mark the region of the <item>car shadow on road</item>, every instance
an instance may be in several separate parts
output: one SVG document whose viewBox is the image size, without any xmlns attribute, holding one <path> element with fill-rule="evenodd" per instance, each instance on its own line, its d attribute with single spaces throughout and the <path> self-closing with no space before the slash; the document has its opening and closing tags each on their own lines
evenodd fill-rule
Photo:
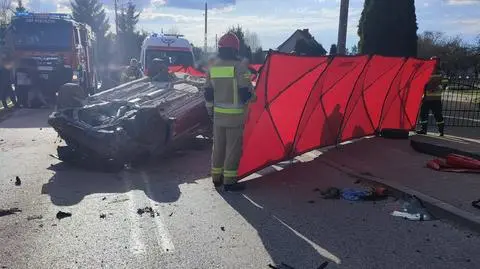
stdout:
<svg viewBox="0 0 480 269">
<path fill-rule="evenodd" d="M 331 177 L 332 174 L 319 172 L 315 163 L 296 163 L 281 171 L 268 174 L 264 176 L 248 181 L 248 188 L 243 194 L 226 193 L 220 192 L 226 202 L 240 214 L 256 230 L 272 260 L 278 268 L 321 268 L 322 263 L 329 262 L 327 269 L 334 268 L 336 264 L 340 264 L 343 252 L 336 248 L 335 237 L 335 228 L 324 229 L 325 223 L 329 222 L 324 219 L 325 215 L 337 213 L 338 208 L 330 203 L 337 205 L 340 202 L 347 206 L 345 201 L 329 201 L 320 199 L 320 193 L 317 188 L 326 188 L 331 180 L 320 180 L 325 177 Z M 336 219 L 346 213 L 341 213 L 332 217 Z"/>
<path fill-rule="evenodd" d="M 107 194 L 119 194 L 126 193 L 132 190 L 140 190 L 144 191 L 146 196 L 157 202 L 167 203 L 177 201 L 181 194 L 179 185 L 187 183 L 195 183 L 196 180 L 208 177 L 209 173 L 211 151 L 206 149 L 200 149 L 173 153 L 167 158 L 155 159 L 150 161 L 146 164 L 136 168 L 126 169 L 117 173 L 103 173 L 84 170 L 72 166 L 62 162 L 51 166 L 49 169 L 55 171 L 55 175 L 50 178 L 48 182 L 42 186 L 42 194 L 48 194 L 53 204 L 61 206 L 70 206 L 80 203 L 85 197 L 98 194 L 103 196 Z"/>
<path fill-rule="evenodd" d="M 54 111 L 51 109 L 14 109 L 9 112 L 4 118 L 0 118 L 0 124 L 1 128 L 41 128 L 50 127 L 48 123 L 48 116 Z"/>
</svg>

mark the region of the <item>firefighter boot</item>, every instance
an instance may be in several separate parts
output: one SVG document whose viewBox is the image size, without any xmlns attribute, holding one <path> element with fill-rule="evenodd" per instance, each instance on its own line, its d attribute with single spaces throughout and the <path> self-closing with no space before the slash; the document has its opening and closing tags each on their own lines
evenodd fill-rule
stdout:
<svg viewBox="0 0 480 269">
<path fill-rule="evenodd" d="M 444 131 L 445 123 L 438 123 L 437 126 L 438 126 L 438 130 L 440 134 L 440 136 L 444 136 Z"/>
<path fill-rule="evenodd" d="M 246 189 L 246 183 L 244 182 L 235 182 L 237 183 L 229 184 L 224 184 L 223 187 L 225 192 L 240 192 Z"/>
<path fill-rule="evenodd" d="M 421 129 L 416 132 L 418 134 L 425 135 L 427 134 L 428 124 L 429 123 L 422 123 L 421 125 Z"/>
</svg>

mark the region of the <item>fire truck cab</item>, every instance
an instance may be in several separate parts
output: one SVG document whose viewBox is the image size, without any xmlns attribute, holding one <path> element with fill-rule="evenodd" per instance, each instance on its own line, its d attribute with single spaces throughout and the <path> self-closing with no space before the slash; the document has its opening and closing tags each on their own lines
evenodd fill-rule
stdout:
<svg viewBox="0 0 480 269">
<path fill-rule="evenodd" d="M 153 59 L 158 58 L 163 59 L 168 66 L 195 66 L 195 59 L 192 46 L 188 40 L 184 39 L 182 35 L 156 34 L 152 34 L 145 39 L 142 45 L 141 51 L 140 62 L 146 75 Z"/>
<path fill-rule="evenodd" d="M 6 45 L 12 53 L 17 64 L 16 67 L 31 68 L 31 66 L 18 66 L 25 63 L 35 64 L 35 67 L 38 71 L 40 83 L 37 87 L 42 87 L 42 91 L 57 91 L 61 85 L 70 82 L 79 83 L 85 91 L 85 92 L 91 94 L 95 92 L 97 85 L 94 64 L 94 47 L 95 37 L 91 29 L 88 25 L 74 21 L 71 16 L 67 14 L 47 13 L 17 13 L 13 18 L 6 35 Z"/>
</svg>

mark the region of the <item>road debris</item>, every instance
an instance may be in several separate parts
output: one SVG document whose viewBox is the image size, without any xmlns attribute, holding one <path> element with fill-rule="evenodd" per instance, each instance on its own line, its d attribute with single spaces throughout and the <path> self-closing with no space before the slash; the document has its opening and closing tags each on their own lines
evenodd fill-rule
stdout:
<svg viewBox="0 0 480 269">
<path fill-rule="evenodd" d="M 471 204 L 472 206 L 478 209 L 480 209 L 480 198 L 479 200 L 473 201 Z"/>
<path fill-rule="evenodd" d="M 312 204 L 316 202 L 314 200 L 310 200 L 306 202 Z"/>
<path fill-rule="evenodd" d="M 325 190 L 321 191 L 322 198 L 325 199 L 339 199 L 340 197 L 340 193 L 341 193 L 339 189 L 338 188 L 330 187 Z"/>
<path fill-rule="evenodd" d="M 106 197 L 103 197 L 102 200 L 103 201 L 107 199 Z"/>
<path fill-rule="evenodd" d="M 22 183 L 20 178 L 18 177 L 20 176 L 16 176 L 15 182 L 15 186 L 20 186 L 21 184 Z"/>
<path fill-rule="evenodd" d="M 27 219 L 29 221 L 37 219 L 41 219 L 44 217 L 41 215 L 31 215 L 33 216 L 28 216 Z"/>
<path fill-rule="evenodd" d="M 173 216 L 174 212 L 171 212 L 169 215 L 169 217 Z"/>
<path fill-rule="evenodd" d="M 23 211 L 18 208 L 11 208 L 7 209 L 0 209 L 0 217 L 1 217 L 14 214 L 21 212 Z"/>
<path fill-rule="evenodd" d="M 225 227 L 223 226 L 222 226 L 219 228 L 223 231 L 225 231 Z"/>
<path fill-rule="evenodd" d="M 145 213 L 149 213 L 152 218 L 155 217 L 155 213 L 153 209 L 151 208 L 153 207 L 144 207 L 146 208 L 141 208 L 137 209 L 137 214 L 141 215 L 141 216 Z"/>
<path fill-rule="evenodd" d="M 330 264 L 328 263 L 330 262 L 326 261 L 320 265 L 317 269 L 324 269 Z"/>
<path fill-rule="evenodd" d="M 60 211 L 58 211 L 56 215 L 56 218 L 60 220 L 64 218 L 71 217 L 72 215 L 72 213 Z"/>
<path fill-rule="evenodd" d="M 410 197 L 405 200 L 399 200 L 399 208 L 391 213 L 392 216 L 399 217 L 410 220 L 415 221 L 426 221 L 434 219 L 428 212 L 425 208 L 420 200 L 415 197 Z"/>
<path fill-rule="evenodd" d="M 106 218 L 106 214 L 102 213 L 101 215 L 100 213 L 100 218 L 103 219 L 104 219 Z"/>
</svg>

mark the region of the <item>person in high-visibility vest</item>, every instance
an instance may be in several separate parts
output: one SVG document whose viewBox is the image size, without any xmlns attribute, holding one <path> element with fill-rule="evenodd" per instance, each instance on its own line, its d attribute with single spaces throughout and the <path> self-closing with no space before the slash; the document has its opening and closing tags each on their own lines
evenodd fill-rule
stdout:
<svg viewBox="0 0 480 269">
<path fill-rule="evenodd" d="M 443 114 L 442 93 L 444 86 L 441 84 L 445 84 L 445 80 L 442 79 L 442 75 L 438 71 L 438 65 L 436 71 L 435 69 L 435 74 L 431 77 L 428 83 L 425 88 L 424 98 L 422 104 L 420 114 L 420 119 L 421 129 L 416 134 L 427 134 L 429 114 L 431 110 L 434 115 L 440 136 L 444 136 L 444 128 L 445 124 Z M 438 60 L 437 58 L 433 57 L 432 59 Z"/>
<path fill-rule="evenodd" d="M 238 55 L 240 44 L 238 37 L 232 33 L 228 33 L 221 37 L 218 43 L 218 57 L 210 68 L 207 77 L 207 82 L 205 88 L 205 96 L 207 109 L 213 118 L 213 145 L 211 175 L 215 187 L 222 187 L 226 191 L 240 191 L 245 189 L 245 183 L 238 183 L 238 175 L 237 171 L 242 152 L 244 121 L 244 117 L 247 107 L 248 102 L 253 98 L 252 84 L 250 78 L 250 73 L 247 66 L 238 59 Z"/>
</svg>

